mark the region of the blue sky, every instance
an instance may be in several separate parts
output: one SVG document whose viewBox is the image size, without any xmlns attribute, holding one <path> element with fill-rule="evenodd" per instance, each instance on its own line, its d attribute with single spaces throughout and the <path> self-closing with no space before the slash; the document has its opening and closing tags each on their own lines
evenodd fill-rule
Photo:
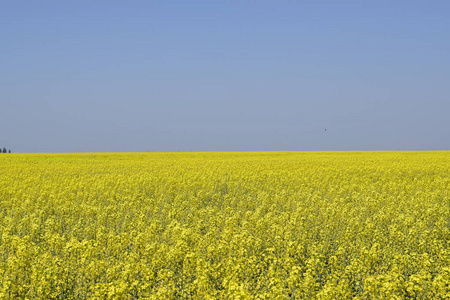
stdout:
<svg viewBox="0 0 450 300">
<path fill-rule="evenodd" d="M 169 151 L 366 150 L 450 150 L 450 1 L 89 1 L 1 1 L 0 9 L 0 146 L 19 152 Z"/>
</svg>

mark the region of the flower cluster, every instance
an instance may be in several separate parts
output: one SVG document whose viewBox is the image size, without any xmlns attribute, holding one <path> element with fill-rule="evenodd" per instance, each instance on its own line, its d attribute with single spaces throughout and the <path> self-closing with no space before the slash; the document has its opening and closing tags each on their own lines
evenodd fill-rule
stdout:
<svg viewBox="0 0 450 300">
<path fill-rule="evenodd" d="M 0 157 L 0 299 L 341 299 L 450 299 L 450 152 L 256 152 L 252 153 L 175 153 L 13 154 Z"/>
</svg>

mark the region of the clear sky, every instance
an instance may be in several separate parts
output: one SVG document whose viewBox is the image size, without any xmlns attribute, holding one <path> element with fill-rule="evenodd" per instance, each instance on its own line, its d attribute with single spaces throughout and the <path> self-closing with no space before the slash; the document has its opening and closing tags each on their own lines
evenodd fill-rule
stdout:
<svg viewBox="0 0 450 300">
<path fill-rule="evenodd" d="M 0 146 L 16 152 L 170 151 L 361 150 L 450 150 L 450 1 L 128 1 L 0 1 Z"/>
</svg>

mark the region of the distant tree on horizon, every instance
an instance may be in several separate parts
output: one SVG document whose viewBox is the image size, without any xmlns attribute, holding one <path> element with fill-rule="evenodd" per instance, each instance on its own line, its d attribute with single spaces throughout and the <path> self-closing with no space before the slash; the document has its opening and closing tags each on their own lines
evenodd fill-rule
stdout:
<svg viewBox="0 0 450 300">
<path fill-rule="evenodd" d="M 9 150 L 8 153 L 11 153 L 11 150 Z"/>
<path fill-rule="evenodd" d="M 3 148 L 3 153 L 7 153 L 7 152 L 6 148 Z"/>
</svg>

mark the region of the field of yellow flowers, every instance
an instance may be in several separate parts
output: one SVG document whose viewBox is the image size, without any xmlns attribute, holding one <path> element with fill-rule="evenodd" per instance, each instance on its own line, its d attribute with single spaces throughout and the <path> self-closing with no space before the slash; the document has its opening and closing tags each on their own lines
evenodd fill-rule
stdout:
<svg viewBox="0 0 450 300">
<path fill-rule="evenodd" d="M 450 299 L 450 152 L 253 152 L 219 153 L 108 153 L 73 154 L 9 154 L 0 156 L 0 299 L 341 299 Z"/>
</svg>

